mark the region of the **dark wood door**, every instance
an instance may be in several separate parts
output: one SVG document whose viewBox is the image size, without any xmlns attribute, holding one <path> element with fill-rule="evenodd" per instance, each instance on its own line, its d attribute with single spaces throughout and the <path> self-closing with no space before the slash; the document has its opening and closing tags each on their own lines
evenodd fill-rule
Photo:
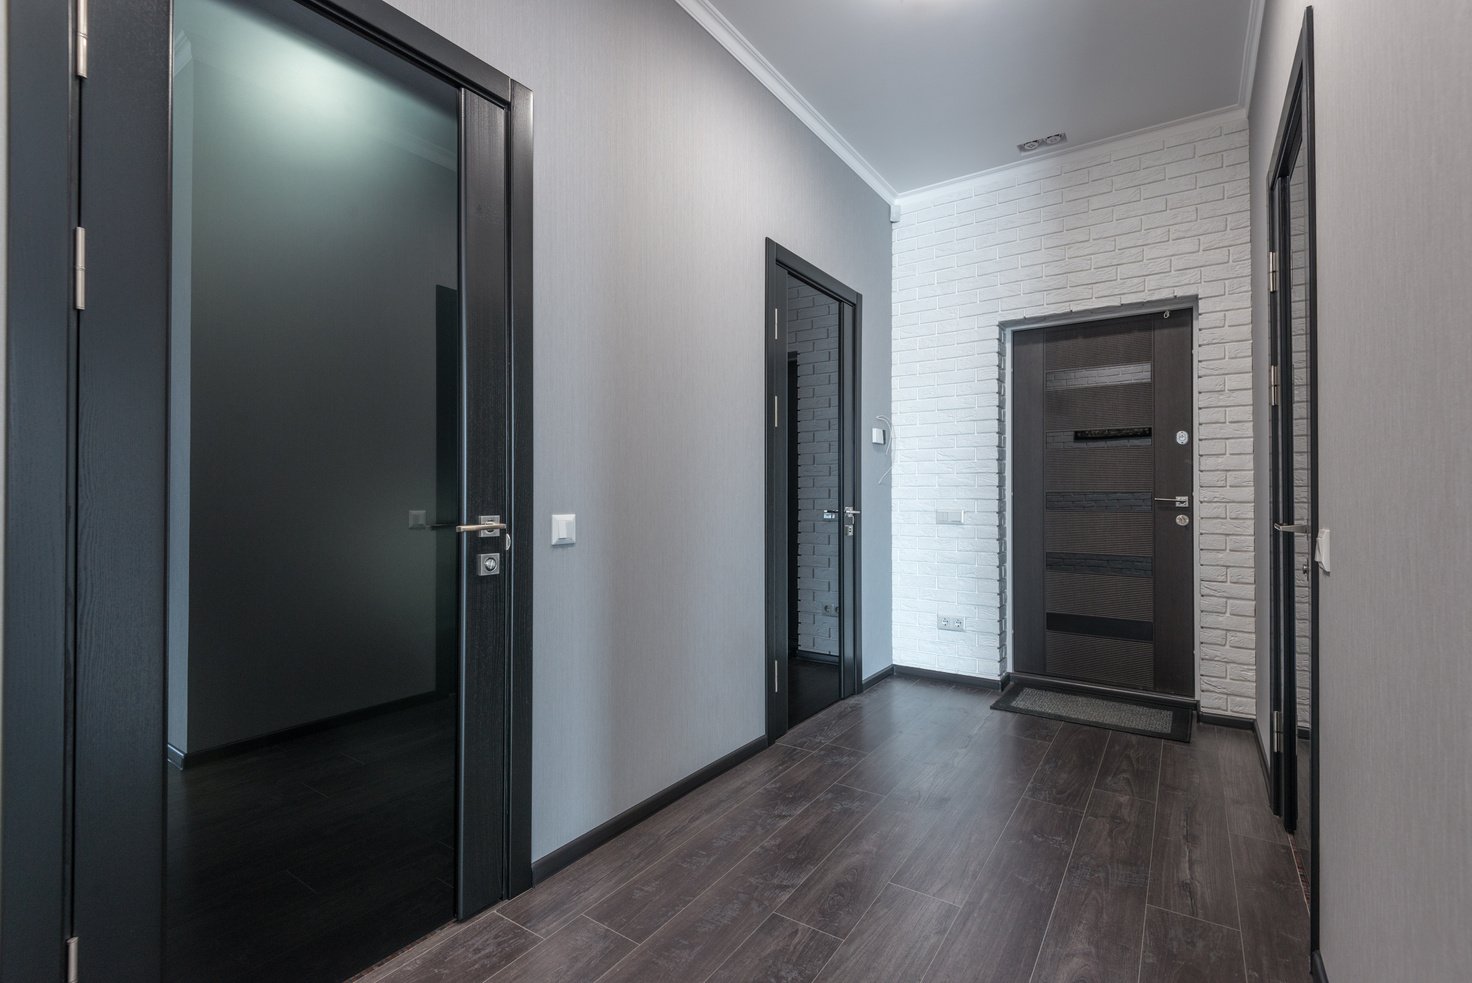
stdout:
<svg viewBox="0 0 1472 983">
<path fill-rule="evenodd" d="M 1012 430 L 1014 671 L 1179 697 L 1195 696 L 1194 599 L 1195 505 L 1190 308 L 1158 313 L 1018 331 L 1013 336 L 1013 423 Z"/>
<path fill-rule="evenodd" d="M 93 9 L 90 73 L 80 96 L 80 209 L 89 269 L 75 355 L 75 627 L 69 918 L 83 976 L 120 981 L 344 978 L 410 940 L 399 935 L 472 914 L 529 883 L 530 553 L 511 544 L 530 507 L 530 93 L 381 3 L 359 0 L 329 7 L 275 0 L 214 3 L 130 0 Z M 280 652 L 258 645 L 196 705 L 205 674 L 178 675 L 175 652 L 196 653 L 202 614 L 232 604 L 239 636 L 298 618 L 276 687 L 257 670 Z M 179 891 L 212 879 L 241 886 L 260 922 L 215 935 L 188 925 L 204 906 L 179 901 Z M 278 142 L 257 162 L 238 144 L 238 115 Z M 320 61 L 316 87 L 269 74 L 296 56 Z M 343 663 L 329 674 L 303 675 L 301 653 L 332 650 Z M 209 594 L 178 574 L 180 560 L 218 575 Z M 230 766 L 216 781 L 182 781 L 198 761 Z M 228 503 L 200 494 L 206 469 L 220 477 Z M 373 875 L 375 855 L 418 879 Z M 206 396 L 233 400 L 207 421 L 200 414 Z M 316 497 L 267 496 L 318 481 Z M 181 821 L 204 798 L 209 827 Z M 329 882 L 333 902 L 313 909 L 310 895 Z M 194 863 L 206 840 L 217 845 L 208 865 Z M 385 950 L 341 955 L 346 942 Z M 241 437 L 202 442 L 236 424 Z M 344 752 L 350 733 L 371 755 Z M 271 57 L 243 57 L 258 39 Z M 205 331 L 218 358 L 202 362 Z M 383 192 L 348 200 L 351 186 Z"/>
</svg>

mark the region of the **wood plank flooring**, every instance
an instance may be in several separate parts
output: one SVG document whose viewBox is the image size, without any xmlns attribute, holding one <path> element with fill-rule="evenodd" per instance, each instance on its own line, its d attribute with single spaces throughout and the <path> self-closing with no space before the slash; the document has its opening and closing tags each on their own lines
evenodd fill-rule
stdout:
<svg viewBox="0 0 1472 983">
<path fill-rule="evenodd" d="M 558 981 L 582 983 L 865 983 L 1307 983 L 1307 914 L 1287 836 L 1271 815 L 1250 732 L 1205 726 L 1185 745 L 991 710 L 994 692 L 894 677 L 807 720 L 775 745 L 695 791 L 526 893 L 462 925 L 450 926 L 360 978 L 363 983 Z"/>
</svg>

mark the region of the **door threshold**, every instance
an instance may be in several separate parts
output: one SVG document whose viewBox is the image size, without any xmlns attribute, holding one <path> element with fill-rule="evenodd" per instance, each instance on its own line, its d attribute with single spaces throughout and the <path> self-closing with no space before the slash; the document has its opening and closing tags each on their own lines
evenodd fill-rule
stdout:
<svg viewBox="0 0 1472 983">
<path fill-rule="evenodd" d="M 1008 685 L 1023 684 L 1039 688 L 1101 696 L 1174 709 L 1188 709 L 1194 711 L 1199 708 L 1199 701 L 1192 698 L 1112 686 L 1105 684 L 1087 682 L 1013 671 L 1009 675 Z"/>
</svg>

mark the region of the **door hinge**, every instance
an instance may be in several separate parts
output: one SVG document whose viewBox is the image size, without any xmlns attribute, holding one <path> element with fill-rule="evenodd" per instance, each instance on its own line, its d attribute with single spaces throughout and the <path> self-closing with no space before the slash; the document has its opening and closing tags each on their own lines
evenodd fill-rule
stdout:
<svg viewBox="0 0 1472 983">
<path fill-rule="evenodd" d="M 76 310 L 84 310 L 86 306 L 86 233 L 85 228 L 79 226 L 74 229 L 74 305 Z"/>
<path fill-rule="evenodd" d="M 86 78 L 88 74 L 88 0 L 76 0 L 75 70 L 77 77 Z"/>
<path fill-rule="evenodd" d="M 1281 752 L 1283 747 L 1282 718 L 1282 714 L 1281 710 L 1274 710 L 1272 718 L 1273 742 L 1273 748 L 1274 752 Z"/>
<path fill-rule="evenodd" d="M 66 977 L 67 983 L 79 983 L 79 938 L 74 936 L 66 939 Z"/>
<path fill-rule="evenodd" d="M 1278 257 L 1276 251 L 1270 251 L 1269 256 L 1269 287 L 1270 293 L 1275 293 L 1278 289 Z"/>
<path fill-rule="evenodd" d="M 1280 392 L 1279 368 L 1277 364 L 1271 364 L 1269 371 L 1270 395 L 1270 406 L 1276 406 L 1279 404 Z"/>
</svg>

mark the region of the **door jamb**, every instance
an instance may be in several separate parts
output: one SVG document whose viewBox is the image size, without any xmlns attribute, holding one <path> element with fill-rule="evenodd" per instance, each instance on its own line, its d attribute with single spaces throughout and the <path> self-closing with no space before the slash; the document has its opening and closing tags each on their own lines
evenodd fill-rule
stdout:
<svg viewBox="0 0 1472 983">
<path fill-rule="evenodd" d="M 786 686 L 777 683 L 786 680 L 788 625 L 785 617 L 788 572 L 786 543 L 787 409 L 782 406 L 787 380 L 785 332 L 776 313 L 785 307 L 782 272 L 798 277 L 852 308 L 852 326 L 843 326 L 848 319 L 841 314 L 840 341 L 840 422 L 841 458 L 847 455 L 851 467 L 841 468 L 840 487 L 846 503 L 861 511 L 855 543 L 847 549 L 847 578 L 840 596 L 840 621 L 852 659 L 846 663 L 840 654 L 840 699 L 859 693 L 863 686 L 861 624 L 861 547 L 863 532 L 859 423 L 863 295 L 768 238 L 766 242 L 765 302 L 762 320 L 765 352 L 763 414 L 766 452 L 765 509 L 765 640 L 761 678 L 765 696 L 767 740 L 770 744 L 788 730 L 788 694 Z"/>
<path fill-rule="evenodd" d="M 1201 605 L 1200 574 L 1201 560 L 1199 508 L 1201 493 L 1200 444 L 1200 348 L 1195 337 L 1200 321 L 1200 298 L 1195 294 L 1156 300 L 1124 304 L 1078 312 L 1063 312 L 1002 321 L 998 326 L 1001 336 L 1002 353 L 1000 379 L 1004 393 L 1002 419 L 1000 423 L 1003 465 L 1000 478 L 1004 527 L 1002 534 L 1005 551 L 1001 634 L 1002 680 L 1013 670 L 1013 565 L 1015 553 L 1012 535 L 1014 526 L 1013 454 L 1013 386 L 1011 382 L 1014 336 L 1020 331 L 1075 325 L 1156 314 L 1190 308 L 1192 321 L 1192 491 L 1196 517 L 1192 536 L 1194 701 L 1199 706 L 1201 673 Z"/>
<path fill-rule="evenodd" d="M 1280 230 L 1278 183 L 1286 178 L 1284 153 L 1295 135 L 1306 167 L 1305 268 L 1307 371 L 1312 398 L 1309 417 L 1311 482 L 1309 490 L 1311 534 L 1316 538 L 1319 527 L 1318 305 L 1317 298 L 1316 161 L 1313 6 L 1305 9 L 1266 180 L 1269 250 L 1277 250 Z M 1270 710 L 1282 710 L 1283 753 L 1268 752 L 1272 772 L 1270 782 L 1275 812 L 1283 815 L 1296 810 L 1296 788 L 1303 778 L 1297 774 L 1297 675 L 1283 664 L 1276 636 L 1280 613 L 1279 556 L 1282 535 L 1272 528 L 1279 493 L 1278 415 L 1292 398 L 1291 372 L 1277 407 L 1270 407 L 1270 473 L 1268 507 L 1270 623 L 1269 639 Z M 1311 957 L 1318 966 L 1320 943 L 1320 878 L 1319 767 L 1321 734 L 1319 624 L 1321 570 L 1310 543 L 1311 644 L 1309 653 L 1311 714 L 1309 784 L 1311 854 L 1309 896 Z M 1289 290 L 1269 294 L 1270 365 L 1279 364 L 1279 331 L 1288 327 Z M 1294 748 L 1294 804 L 1287 804 L 1288 748 Z M 1294 814 L 1295 825 L 1304 819 Z"/>
</svg>

